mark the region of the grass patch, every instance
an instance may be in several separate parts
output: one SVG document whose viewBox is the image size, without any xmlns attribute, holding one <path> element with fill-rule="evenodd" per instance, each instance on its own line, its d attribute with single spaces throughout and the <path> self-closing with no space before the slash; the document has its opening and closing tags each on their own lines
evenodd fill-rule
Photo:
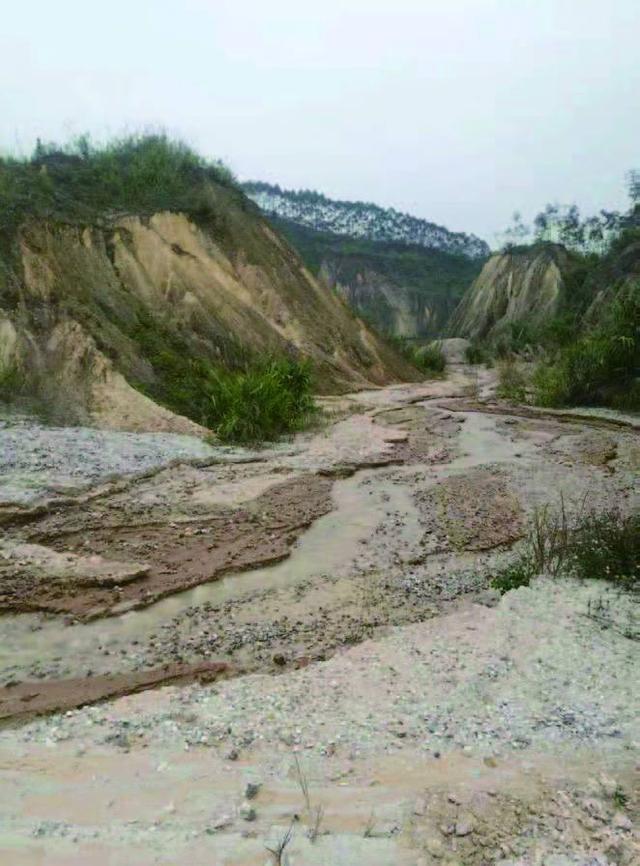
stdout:
<svg viewBox="0 0 640 866">
<path fill-rule="evenodd" d="M 518 556 L 498 571 L 490 584 L 502 593 L 529 584 L 534 577 L 541 574 L 607 581 L 621 589 L 636 590 L 640 587 L 640 512 L 625 516 L 616 510 L 581 512 L 572 526 L 562 501 L 559 512 L 553 512 L 547 507 L 535 510 L 529 534 Z"/>
<path fill-rule="evenodd" d="M 446 367 L 446 358 L 439 345 L 435 343 L 414 350 L 414 363 L 422 372 L 437 374 L 443 373 Z"/>
<path fill-rule="evenodd" d="M 311 390 L 311 372 L 309 363 L 286 359 L 272 359 L 253 365 L 246 370 L 232 371 L 220 369 L 212 372 L 210 378 L 211 387 L 208 393 L 210 407 L 209 424 L 215 431 L 219 439 L 224 442 L 253 443 L 265 440 L 270 441 L 299 430 L 306 426 L 315 411 Z"/>
<path fill-rule="evenodd" d="M 158 377 L 153 385 L 138 384 L 138 389 L 175 412 L 184 415 L 215 432 L 219 440 L 228 443 L 256 443 L 273 440 L 300 430 L 307 426 L 317 412 L 312 393 L 312 373 L 310 363 L 290 358 L 251 358 L 239 363 L 233 368 L 223 365 L 214 365 L 199 359 L 192 359 L 179 354 L 171 344 L 151 355 L 151 363 Z"/>
<path fill-rule="evenodd" d="M 493 359 L 491 354 L 484 346 L 474 343 L 466 348 L 465 353 L 465 359 L 468 364 L 473 365 L 484 365 L 488 367 L 493 366 Z"/>
<path fill-rule="evenodd" d="M 411 364 L 423 373 L 434 375 L 441 374 L 446 368 L 446 359 L 437 342 L 426 345 L 416 345 L 406 338 L 394 335 L 382 334 L 378 332 L 379 337 L 386 341 L 388 345 L 405 358 Z"/>
</svg>

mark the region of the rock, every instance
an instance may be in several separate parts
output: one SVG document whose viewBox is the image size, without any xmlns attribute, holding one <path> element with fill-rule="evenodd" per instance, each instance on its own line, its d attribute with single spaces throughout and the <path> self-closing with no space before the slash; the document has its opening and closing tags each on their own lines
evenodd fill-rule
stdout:
<svg viewBox="0 0 640 866">
<path fill-rule="evenodd" d="M 259 792 L 261 787 L 261 783 L 252 782 L 248 782 L 245 788 L 245 800 L 251 800 L 256 798 Z"/>
<path fill-rule="evenodd" d="M 212 829 L 216 831 L 224 829 L 232 824 L 232 817 L 227 814 L 223 814 L 213 820 L 212 825 Z"/>
<path fill-rule="evenodd" d="M 621 813 L 616 813 L 612 821 L 613 825 L 616 829 L 620 829 L 626 831 L 631 831 L 633 826 L 632 822 L 629 817 Z"/>
<path fill-rule="evenodd" d="M 239 810 L 239 814 L 241 818 L 248 822 L 252 822 L 256 820 L 257 816 L 256 810 L 250 803 L 245 801 L 241 806 Z"/>
<path fill-rule="evenodd" d="M 237 750 L 236 749 L 232 749 L 225 755 L 226 759 L 230 761 L 234 761 L 238 760 L 239 754 Z"/>
<path fill-rule="evenodd" d="M 417 816 L 424 816 L 427 810 L 427 806 L 426 802 L 424 798 L 418 798 L 415 802 L 413 809 L 413 814 Z"/>
<path fill-rule="evenodd" d="M 447 364 L 456 363 L 466 363 L 466 351 L 471 347 L 470 341 L 463 338 L 448 338 L 436 341 L 433 345 L 438 347 L 445 357 Z"/>
<path fill-rule="evenodd" d="M 131 743 L 128 736 L 122 732 L 110 734 L 105 737 L 104 742 L 111 745 L 114 745 L 124 750 L 129 751 Z"/>
<path fill-rule="evenodd" d="M 459 837 L 464 837 L 469 835 L 473 832 L 475 825 L 474 819 L 470 816 L 465 816 L 457 820 L 455 826 L 455 835 Z"/>
<path fill-rule="evenodd" d="M 602 773 L 599 777 L 598 781 L 605 795 L 609 797 L 613 797 L 618 787 L 618 783 L 613 779 L 609 777 Z"/>
<path fill-rule="evenodd" d="M 425 845 L 426 849 L 431 856 L 436 859 L 440 859 L 444 854 L 446 849 L 439 838 L 431 837 L 426 840 Z"/>
</svg>

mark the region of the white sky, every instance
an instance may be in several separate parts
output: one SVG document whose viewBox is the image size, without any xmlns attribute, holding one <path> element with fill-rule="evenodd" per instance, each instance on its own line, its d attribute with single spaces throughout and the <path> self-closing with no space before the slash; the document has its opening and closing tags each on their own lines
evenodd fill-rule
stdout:
<svg viewBox="0 0 640 866">
<path fill-rule="evenodd" d="M 350 0 L 107 0 L 23 0 L 4 4 L 0 27 L 0 147 L 29 153 L 36 137 L 59 140 L 87 130 L 96 138 L 158 125 L 184 138 L 206 155 L 225 159 L 242 179 L 263 179 L 289 187 L 315 188 L 333 197 L 368 200 L 405 210 L 455 229 L 476 232 L 491 242 L 517 208 L 528 218 L 548 201 L 577 202 L 585 211 L 626 206 L 624 172 L 640 163 L 640 0 Z"/>
</svg>

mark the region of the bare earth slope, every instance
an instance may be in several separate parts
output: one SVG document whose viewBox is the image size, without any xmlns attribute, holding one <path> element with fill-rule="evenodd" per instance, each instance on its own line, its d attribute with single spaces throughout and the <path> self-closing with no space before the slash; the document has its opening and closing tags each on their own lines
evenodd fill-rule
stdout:
<svg viewBox="0 0 640 866">
<path fill-rule="evenodd" d="M 336 392 L 415 376 L 415 371 L 373 335 L 337 296 L 316 282 L 287 243 L 275 233 L 240 192 L 222 187 L 213 190 L 216 212 L 200 225 L 180 213 L 112 217 L 102 225 L 75 225 L 41 220 L 23 225 L 10 250 L 4 252 L 0 276 L 0 369 L 15 369 L 25 388 L 43 393 L 56 415 L 115 429 L 197 432 L 195 424 L 162 408 L 147 397 L 161 389 L 168 353 L 211 362 L 237 359 L 244 352 L 296 352 L 313 360 L 320 390 Z"/>
</svg>

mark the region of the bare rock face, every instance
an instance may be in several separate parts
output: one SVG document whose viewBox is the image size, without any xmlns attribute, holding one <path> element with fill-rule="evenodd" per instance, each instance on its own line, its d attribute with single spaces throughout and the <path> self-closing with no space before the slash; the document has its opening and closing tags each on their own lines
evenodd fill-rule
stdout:
<svg viewBox="0 0 640 866">
<path fill-rule="evenodd" d="M 551 244 L 543 244 L 494 254 L 485 265 L 454 313 L 449 326 L 450 335 L 476 340 L 493 339 L 510 323 L 525 320 L 532 325 L 557 312 L 563 289 L 563 275 L 571 264 L 571 256 L 562 246 Z"/>
</svg>

